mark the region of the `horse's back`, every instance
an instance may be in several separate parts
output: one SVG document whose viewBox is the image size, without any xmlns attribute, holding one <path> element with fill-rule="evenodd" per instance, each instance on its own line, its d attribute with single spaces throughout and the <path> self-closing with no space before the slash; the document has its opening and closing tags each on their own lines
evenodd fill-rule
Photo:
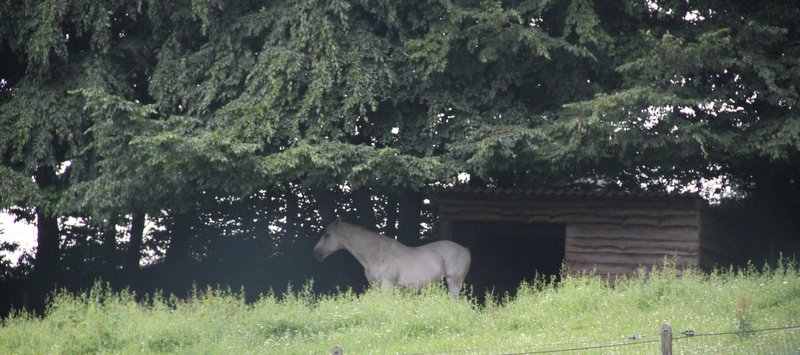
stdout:
<svg viewBox="0 0 800 355">
<path fill-rule="evenodd" d="M 468 271 L 471 261 L 471 254 L 468 248 L 449 240 L 441 240 L 424 245 L 440 255 L 445 264 L 445 268 L 449 274 L 449 272 L 465 273 Z"/>
<path fill-rule="evenodd" d="M 457 256 L 462 256 L 465 254 L 469 254 L 469 249 L 455 242 L 448 240 L 438 240 L 422 246 L 427 247 L 432 249 L 443 255 L 449 254 L 453 254 Z"/>
</svg>

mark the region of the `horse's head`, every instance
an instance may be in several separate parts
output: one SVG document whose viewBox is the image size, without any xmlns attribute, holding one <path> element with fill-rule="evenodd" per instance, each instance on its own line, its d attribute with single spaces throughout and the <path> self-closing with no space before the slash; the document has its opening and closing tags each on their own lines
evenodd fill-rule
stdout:
<svg viewBox="0 0 800 355">
<path fill-rule="evenodd" d="M 331 254 L 343 248 L 340 236 L 337 232 L 341 222 L 338 219 L 329 225 L 324 231 L 322 236 L 313 249 L 314 257 L 316 260 L 321 261 Z"/>
</svg>

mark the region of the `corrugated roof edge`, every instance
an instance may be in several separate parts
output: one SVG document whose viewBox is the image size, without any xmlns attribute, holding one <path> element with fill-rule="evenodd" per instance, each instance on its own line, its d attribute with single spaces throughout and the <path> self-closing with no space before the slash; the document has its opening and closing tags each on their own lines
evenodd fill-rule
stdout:
<svg viewBox="0 0 800 355">
<path fill-rule="evenodd" d="M 582 190 L 556 189 L 511 189 L 489 188 L 475 188 L 463 186 L 457 186 L 455 187 L 438 187 L 425 189 L 424 193 L 432 195 L 459 194 L 494 195 L 521 195 L 547 197 L 554 196 L 595 197 L 653 197 L 670 198 L 703 199 L 698 193 L 687 193 L 644 191 L 637 191 L 633 192 L 625 191 L 608 191 L 596 190 L 592 191 Z"/>
</svg>

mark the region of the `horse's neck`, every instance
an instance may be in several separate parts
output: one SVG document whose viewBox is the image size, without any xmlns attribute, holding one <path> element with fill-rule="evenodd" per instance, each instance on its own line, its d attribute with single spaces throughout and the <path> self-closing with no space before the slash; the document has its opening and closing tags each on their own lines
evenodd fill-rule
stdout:
<svg viewBox="0 0 800 355">
<path fill-rule="evenodd" d="M 372 233 L 365 230 L 348 231 L 348 236 L 345 245 L 346 249 L 365 267 L 375 264 L 381 256 L 380 255 L 381 251 L 392 246 L 396 241 L 387 238 L 378 234 Z"/>
</svg>

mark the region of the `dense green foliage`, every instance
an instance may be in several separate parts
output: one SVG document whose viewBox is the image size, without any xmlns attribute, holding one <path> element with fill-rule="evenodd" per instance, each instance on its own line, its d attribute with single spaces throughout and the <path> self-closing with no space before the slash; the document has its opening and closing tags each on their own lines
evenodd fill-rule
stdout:
<svg viewBox="0 0 800 355">
<path fill-rule="evenodd" d="M 324 353 L 339 343 L 347 353 L 402 353 L 448 351 L 464 352 L 468 348 L 490 353 L 553 350 L 613 344 L 629 344 L 603 352 L 657 353 L 660 326 L 670 322 L 676 334 L 693 329 L 698 335 L 716 332 L 736 332 L 800 324 L 800 274 L 794 265 L 784 266 L 772 271 L 718 272 L 706 275 L 690 271 L 679 274 L 672 268 L 619 281 L 613 287 L 596 276 L 566 277 L 557 288 L 543 283 L 522 285 L 515 298 L 480 306 L 466 297 L 454 302 L 441 287 L 433 287 L 419 293 L 387 292 L 374 289 L 360 295 L 345 292 L 315 297 L 310 285 L 280 298 L 266 294 L 257 302 L 248 304 L 234 293 L 210 289 L 196 293 L 187 300 L 159 297 L 139 301 L 129 292 L 113 292 L 99 285 L 84 294 L 59 293 L 42 319 L 19 313 L 4 320 L 0 332 L 0 352 L 11 354 L 50 353 L 144 352 L 149 353 Z M 675 341 L 675 351 L 696 353 L 756 353 L 795 352 L 800 346 L 800 328 L 786 331 L 704 337 Z"/>
<path fill-rule="evenodd" d="M 774 261 L 779 239 L 795 240 L 800 206 L 800 122 L 797 118 L 800 75 L 800 9 L 794 1 L 547 1 L 437 1 L 404 3 L 391 1 L 121 0 L 4 0 L 0 10 L 0 206 L 27 220 L 37 220 L 38 238 L 32 278 L 39 299 L 58 280 L 113 278 L 121 271 L 135 278 L 144 251 L 173 265 L 210 261 L 225 263 L 243 249 L 265 256 L 285 256 L 302 248 L 336 214 L 412 243 L 435 233 L 436 218 L 419 193 L 426 188 L 448 186 L 466 173 L 475 187 L 650 190 L 701 185 L 704 179 L 720 178 L 749 204 Z M 144 234 L 147 221 L 165 229 Z"/>
</svg>

